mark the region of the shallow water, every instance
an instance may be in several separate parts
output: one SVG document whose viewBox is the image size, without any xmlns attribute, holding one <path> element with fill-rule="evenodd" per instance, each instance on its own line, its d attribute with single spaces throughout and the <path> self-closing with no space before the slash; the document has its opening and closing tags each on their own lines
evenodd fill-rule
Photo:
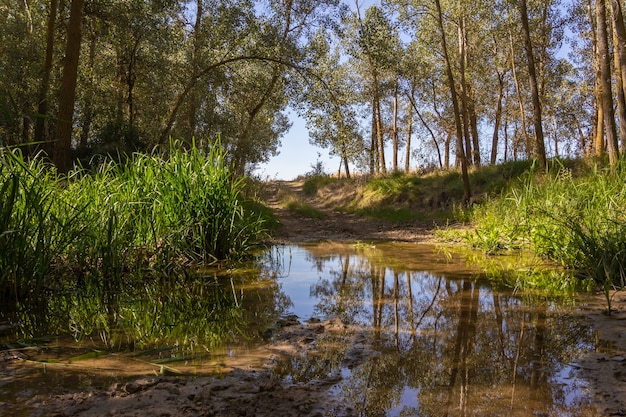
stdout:
<svg viewBox="0 0 626 417">
<path fill-rule="evenodd" d="M 347 327 L 345 332 L 320 335 L 312 354 L 278 359 L 275 373 L 286 382 L 300 384 L 335 375 L 337 381 L 330 394 L 340 398 L 353 416 L 593 416 L 585 381 L 576 376 L 576 359 L 595 345 L 594 334 L 574 313 L 575 302 L 531 294 L 513 293 L 495 288 L 461 258 L 433 246 L 408 243 L 347 244 L 324 242 L 299 246 L 277 246 L 261 254 L 254 266 L 226 271 L 205 271 L 190 279 L 155 284 L 131 283 L 113 294 L 90 286 L 55 296 L 43 306 L 21 306 L 0 312 L 0 322 L 22 324 L 0 334 L 0 349 L 18 348 L 28 361 L 15 370 L 0 370 L 0 398 L 13 398 L 24 403 L 31 395 L 79 388 L 106 387 L 112 382 L 152 373 L 195 375 L 224 372 L 233 367 L 261 367 L 269 354 L 261 346 L 280 332 L 280 320 L 322 320 L 338 317 Z"/>
</svg>

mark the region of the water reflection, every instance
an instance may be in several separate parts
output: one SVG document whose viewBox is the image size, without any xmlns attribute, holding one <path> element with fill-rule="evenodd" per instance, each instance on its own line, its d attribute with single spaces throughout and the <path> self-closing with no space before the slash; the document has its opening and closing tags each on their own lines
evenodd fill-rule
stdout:
<svg viewBox="0 0 626 417">
<path fill-rule="evenodd" d="M 345 332 L 321 334 L 311 354 L 281 359 L 276 368 L 276 375 L 294 383 L 306 383 L 338 374 L 330 394 L 342 398 L 350 416 L 529 416 L 592 416 L 583 381 L 577 379 L 570 365 L 583 351 L 593 348 L 593 334 L 570 311 L 570 303 L 533 294 L 512 293 L 494 288 L 460 258 L 426 245 L 381 243 L 374 245 L 324 243 L 296 246 L 278 246 L 261 253 L 252 266 L 231 271 L 201 271 L 191 276 L 154 281 L 130 280 L 113 291 L 105 291 L 101 285 L 83 285 L 46 299 L 36 306 L 18 304 L 14 310 L 0 312 L 0 322 L 15 322 L 21 325 L 1 336 L 5 347 L 38 346 L 29 358 L 50 363 L 72 359 L 99 348 L 116 356 L 96 359 L 102 368 L 131 368 L 139 362 L 197 374 L 215 371 L 216 364 L 252 358 L 260 365 L 268 353 L 255 350 L 273 336 L 280 318 L 294 313 L 300 320 L 338 318 L 347 326 Z M 48 376 L 48 382 L 58 384 L 59 377 Z M 0 395 L 7 392 L 7 387 L 0 387 Z"/>
<path fill-rule="evenodd" d="M 307 302 L 313 305 L 310 316 L 339 317 L 345 323 L 353 325 L 366 335 L 341 341 L 327 340 L 318 357 L 301 358 L 282 369 L 282 375 L 295 374 L 303 381 L 320 374 L 321 367 L 329 374 L 340 372 L 345 378 L 333 391 L 353 407 L 355 415 L 485 416 L 492 415 L 585 415 L 593 412 L 585 405 L 584 384 L 571 375 L 570 365 L 584 350 L 592 348 L 593 333 L 567 311 L 571 308 L 566 302 L 535 295 L 514 294 L 494 288 L 464 267 L 459 275 L 451 272 L 449 267 L 458 268 L 460 264 L 427 247 L 417 252 L 401 245 L 380 245 L 364 248 L 307 246 L 289 255 L 294 259 L 289 277 L 313 265 L 318 278 L 311 284 Z M 367 358 L 355 363 L 350 359 L 354 343 Z M 294 292 L 292 297 L 302 297 L 302 292 Z M 286 281 L 282 289 L 291 292 Z M 305 317 L 310 312 L 299 310 Z M 315 370 L 308 374 L 302 370 Z"/>
</svg>

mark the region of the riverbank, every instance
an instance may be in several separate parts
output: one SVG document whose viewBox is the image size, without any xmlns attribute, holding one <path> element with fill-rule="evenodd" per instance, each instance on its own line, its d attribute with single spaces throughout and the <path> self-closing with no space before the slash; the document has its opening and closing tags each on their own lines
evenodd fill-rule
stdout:
<svg viewBox="0 0 626 417">
<path fill-rule="evenodd" d="M 357 329 L 351 329 L 336 319 L 322 322 L 301 323 L 294 319 L 282 323 L 273 338 L 255 352 L 256 356 L 262 358 L 260 366 L 239 363 L 224 369 L 219 377 L 182 378 L 170 376 L 153 376 L 80 391 L 63 390 L 49 395 L 32 395 L 33 391 L 25 390 L 20 400 L 28 407 L 20 410 L 13 407 L 13 399 L 0 399 L 0 416 L 28 415 L 33 416 L 218 416 L 352 416 L 355 412 L 339 403 L 332 393 L 332 387 L 342 379 L 341 375 L 325 375 L 301 383 L 275 378 L 273 371 L 278 356 L 316 354 L 320 337 L 336 334 L 349 335 L 353 338 L 353 354 L 347 359 L 352 367 L 369 359 L 368 352 Z M 616 311 L 610 316 L 603 314 L 604 303 L 603 294 L 581 297 L 577 311 L 595 330 L 597 337 L 596 349 L 571 366 L 576 370 L 578 379 L 588 381 L 588 389 L 594 397 L 594 408 L 583 416 L 626 416 L 626 294 L 619 293 L 614 296 L 613 307 Z M 319 199 L 307 197 L 307 202 L 325 214 L 321 219 L 305 218 L 283 207 L 275 192 L 268 192 L 267 201 L 281 223 L 271 239 L 275 243 L 300 243 L 324 239 L 338 241 L 394 240 L 417 243 L 434 241 L 433 230 L 426 225 L 417 223 L 395 223 L 370 219 L 332 210 Z M 0 384 L 20 375 L 16 370 L 26 365 L 18 352 L 4 352 L 0 361 Z M 271 186 L 290 186 L 293 192 L 300 193 L 302 183 L 290 182 Z"/>
</svg>

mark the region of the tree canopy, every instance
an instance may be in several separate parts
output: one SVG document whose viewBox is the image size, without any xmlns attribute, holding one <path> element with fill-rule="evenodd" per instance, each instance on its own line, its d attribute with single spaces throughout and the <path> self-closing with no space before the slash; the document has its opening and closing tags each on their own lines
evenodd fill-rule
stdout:
<svg viewBox="0 0 626 417">
<path fill-rule="evenodd" d="M 218 137 L 237 173 L 243 174 L 275 155 L 291 124 L 287 113 L 292 109 L 305 118 L 312 143 L 340 157 L 347 176 L 351 166 L 373 173 L 431 167 L 460 167 L 464 173 L 472 165 L 535 157 L 543 167 L 547 157 L 606 155 L 613 166 L 626 144 L 626 33 L 620 1 L 593 0 L 386 0 L 364 7 L 358 0 L 343 3 L 338 0 L 141 0 L 21 0 L 0 2 L 0 146 L 22 146 L 32 156 L 42 152 L 64 172 L 77 160 L 87 163 L 93 155 L 112 155 L 149 150 L 177 139 L 187 146 L 209 146 Z"/>
</svg>

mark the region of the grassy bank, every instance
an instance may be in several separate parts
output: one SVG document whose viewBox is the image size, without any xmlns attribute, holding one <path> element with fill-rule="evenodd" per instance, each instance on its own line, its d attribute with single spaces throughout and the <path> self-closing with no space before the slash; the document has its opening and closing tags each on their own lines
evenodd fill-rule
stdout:
<svg viewBox="0 0 626 417">
<path fill-rule="evenodd" d="M 463 192 L 460 175 L 455 172 L 436 172 L 419 175 L 394 174 L 382 177 L 350 180 L 309 179 L 309 187 L 319 194 L 337 195 L 343 193 L 349 197 L 340 201 L 335 208 L 373 217 L 440 227 L 441 235 L 463 241 L 472 247 L 479 249 L 488 256 L 482 261 L 499 281 L 509 286 L 559 289 L 579 287 L 588 280 L 604 288 L 608 297 L 610 289 L 623 287 L 626 283 L 626 163 L 622 164 L 613 171 L 601 168 L 597 161 L 575 160 L 552 161 L 547 173 L 538 171 L 531 161 L 511 162 L 495 166 L 480 167 L 469 172 L 474 197 L 468 209 L 461 204 Z M 468 231 L 446 231 L 445 224 L 462 223 L 470 226 Z M 516 265 L 511 264 L 516 257 L 490 256 L 508 254 L 522 251 L 526 256 Z M 546 261 L 557 268 L 545 273 Z"/>
<path fill-rule="evenodd" d="M 467 242 L 489 253 L 497 253 L 506 249 L 527 248 L 542 257 L 558 263 L 565 269 L 574 272 L 578 277 L 589 279 L 604 288 L 610 310 L 609 290 L 622 287 L 626 286 L 626 165 L 622 163 L 612 171 L 580 162 L 571 168 L 555 161 L 547 174 L 530 171 L 513 184 L 498 197 L 472 210 L 471 217 L 476 229 L 466 235 Z"/>
<path fill-rule="evenodd" d="M 0 162 L 0 293 L 11 298 L 21 298 L 38 293 L 51 285 L 67 285 L 90 276 L 104 283 L 118 282 L 126 275 L 134 273 L 162 274 L 177 268 L 244 256 L 264 230 L 264 219 L 246 204 L 242 194 L 244 183 L 231 175 L 218 145 L 205 154 L 196 149 L 182 151 L 173 146 L 167 156 L 136 154 L 121 163 L 103 163 L 94 171 L 78 169 L 65 176 L 59 176 L 52 167 L 38 160 L 26 161 L 18 151 L 4 150 Z"/>
</svg>

